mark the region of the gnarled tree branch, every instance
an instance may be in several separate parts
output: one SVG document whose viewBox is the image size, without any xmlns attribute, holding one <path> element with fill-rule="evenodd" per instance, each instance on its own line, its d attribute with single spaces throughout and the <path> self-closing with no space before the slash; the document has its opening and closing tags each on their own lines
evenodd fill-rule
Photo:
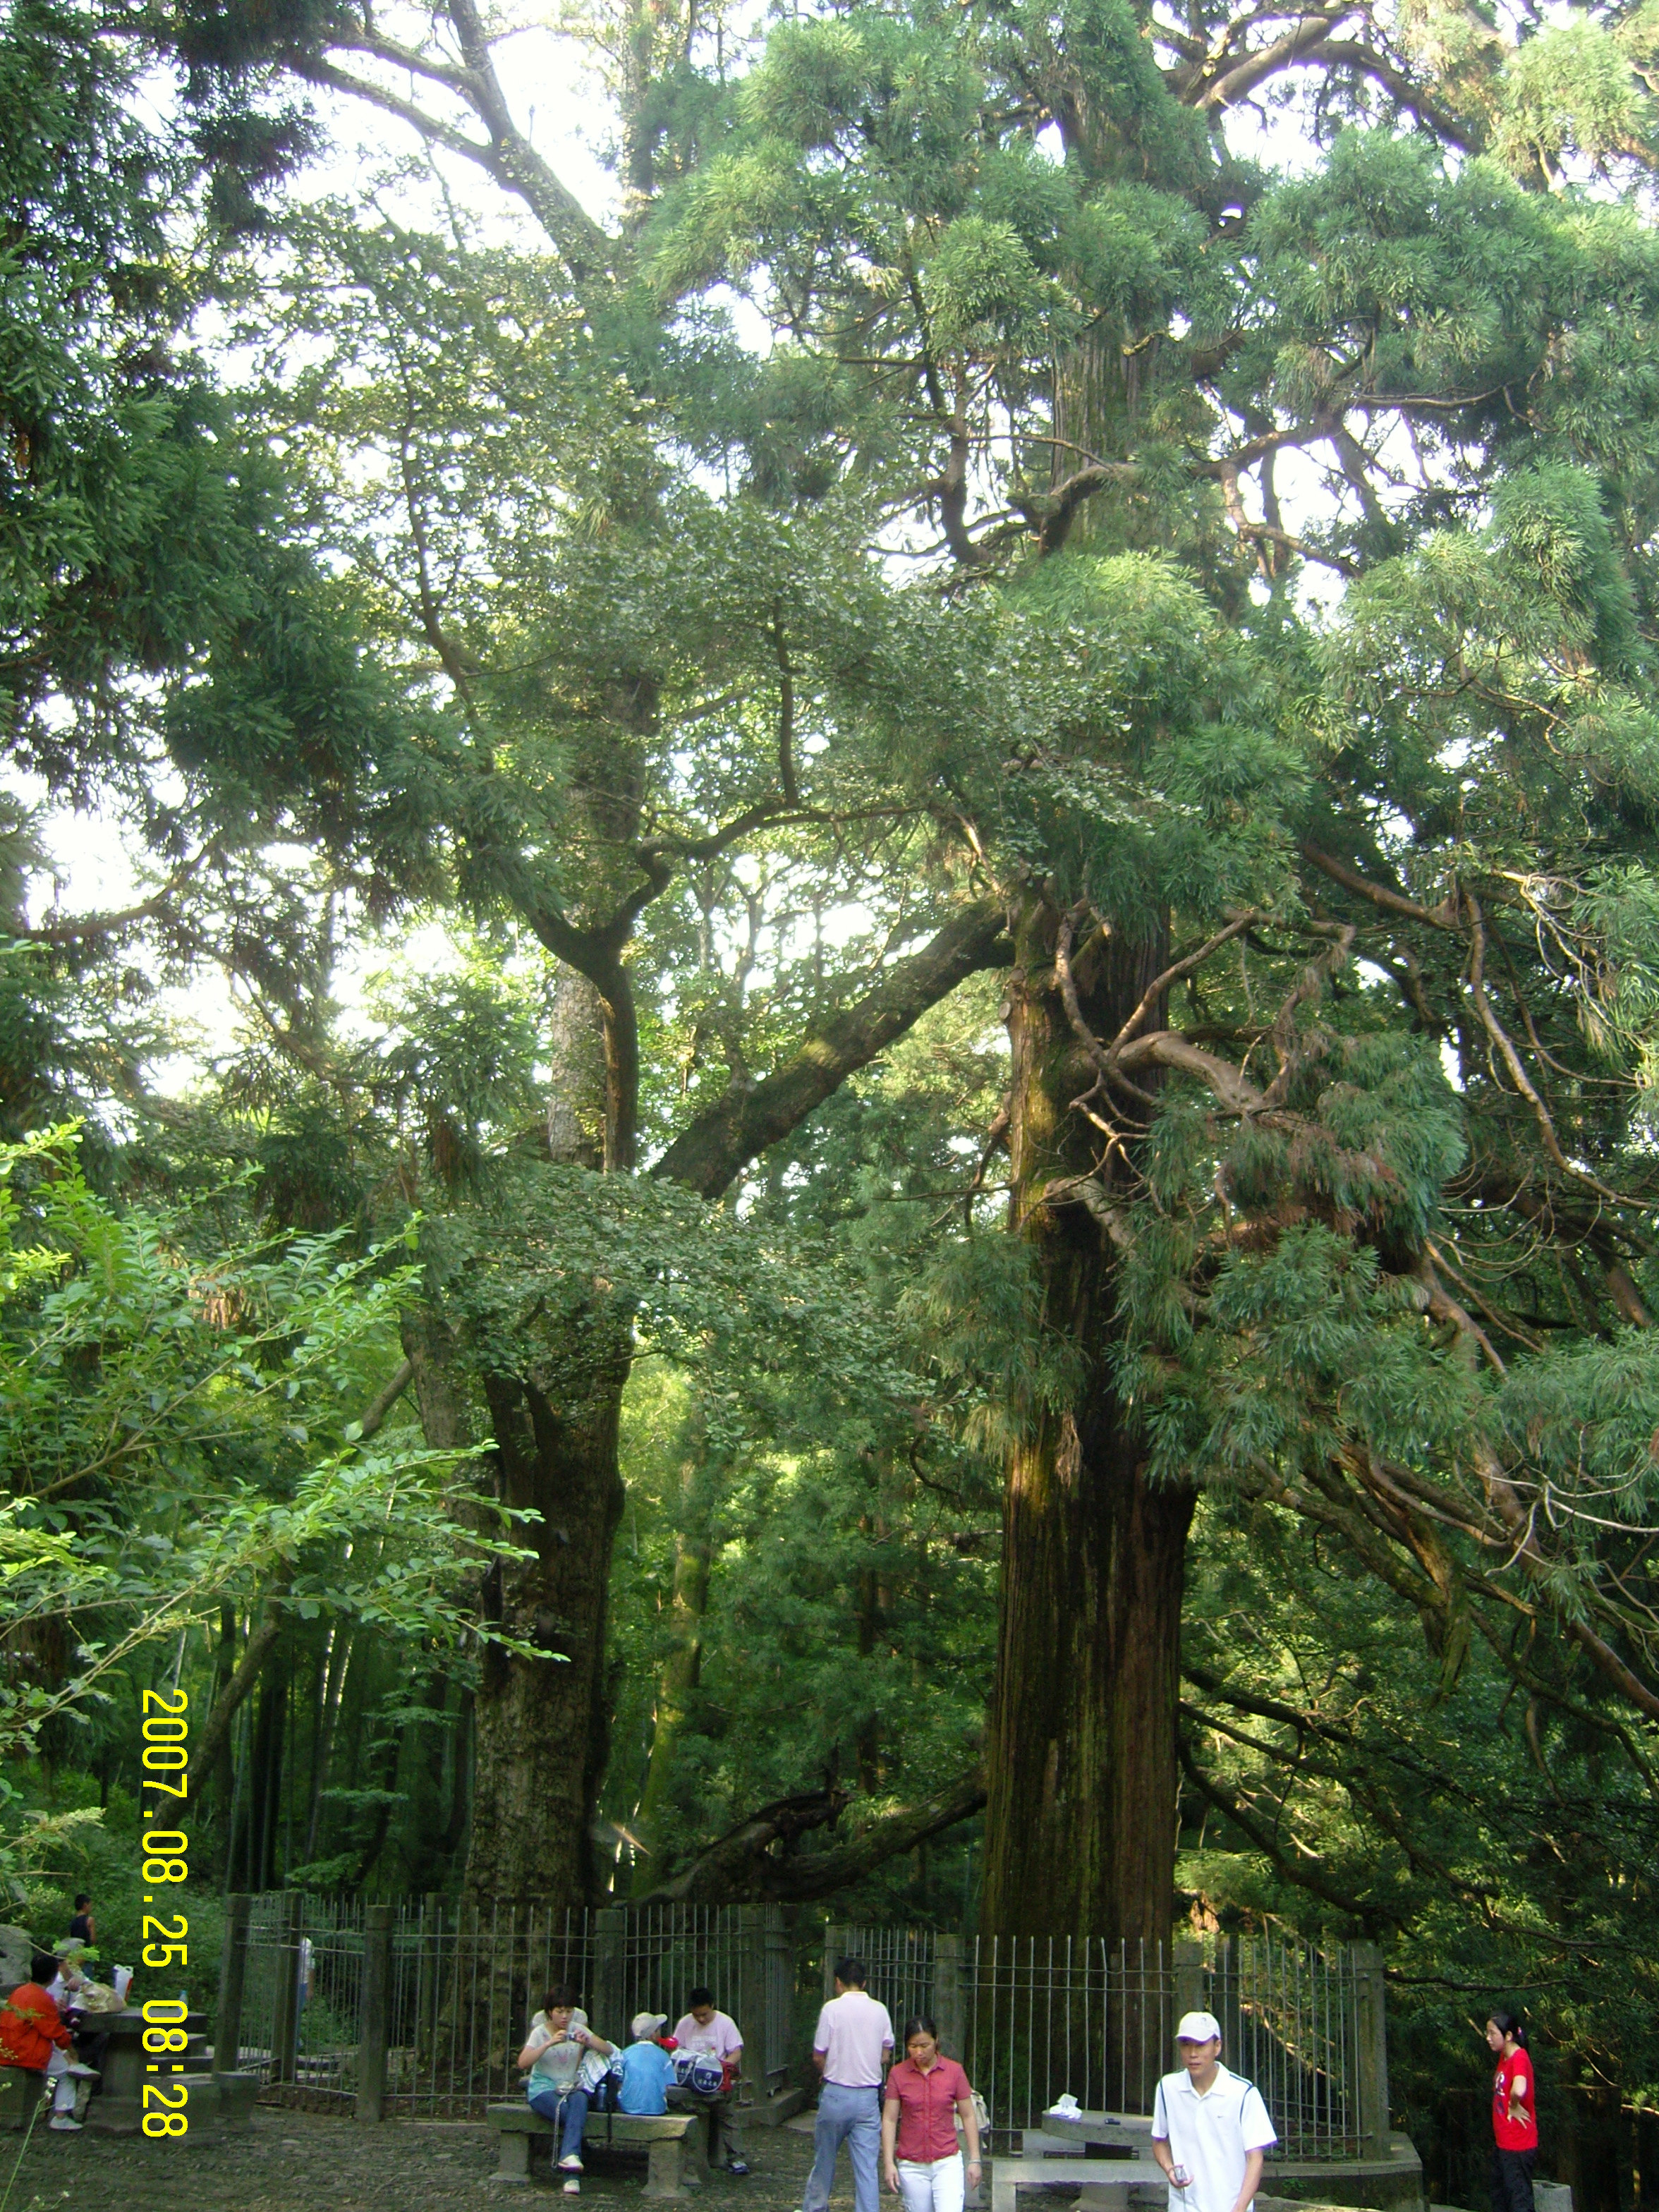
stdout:
<svg viewBox="0 0 1659 2212">
<path fill-rule="evenodd" d="M 848 1791 L 836 1786 L 781 1800 L 749 1816 L 703 1851 L 680 1875 L 640 1902 L 678 1902 L 806 1901 L 835 1894 L 891 1858 L 978 1812 L 987 1799 L 983 1776 L 977 1765 L 936 1792 L 878 1816 L 836 1850 L 795 1856 L 778 1849 L 818 1828 L 835 1825 L 850 1801 Z"/>
<path fill-rule="evenodd" d="M 720 1194 L 748 1162 L 794 1129 L 851 1074 L 868 1064 L 969 975 L 999 963 L 1006 953 L 1004 909 L 996 902 L 981 900 L 955 915 L 922 950 L 899 961 L 856 1003 L 814 1027 L 793 1055 L 769 1076 L 752 1085 L 735 1084 L 671 1144 L 653 1170 L 712 1198 Z"/>
</svg>

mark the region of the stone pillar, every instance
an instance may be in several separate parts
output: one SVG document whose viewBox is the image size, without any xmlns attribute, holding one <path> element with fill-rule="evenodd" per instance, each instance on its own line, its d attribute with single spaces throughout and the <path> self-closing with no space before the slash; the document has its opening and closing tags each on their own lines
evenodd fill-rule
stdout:
<svg viewBox="0 0 1659 2212">
<path fill-rule="evenodd" d="M 751 2094 L 763 2100 L 768 2091 L 764 2077 L 769 2062 L 766 2047 L 767 1944 L 769 1921 L 777 1908 L 750 1905 L 738 1907 L 735 1953 L 737 1985 L 730 1997 L 744 2040 L 743 2071 Z"/>
<path fill-rule="evenodd" d="M 1355 1984 L 1355 2035 L 1358 2117 L 1362 2156 L 1382 2160 L 1390 2154 L 1389 2097 L 1387 2052 L 1385 1978 L 1382 1950 L 1373 1943 L 1355 1943 L 1349 1948 Z"/>
<path fill-rule="evenodd" d="M 374 1904 L 368 1907 L 361 2004 L 358 2084 L 354 2118 L 362 2124 L 378 2124 L 382 2120 L 390 2029 L 393 1907 L 388 1904 Z"/>
<path fill-rule="evenodd" d="M 793 2021 L 795 1984 L 794 1951 L 781 1905 L 767 1906 L 766 1950 L 766 2015 L 764 2027 L 763 2062 L 766 2073 L 787 2077 L 792 2057 L 790 2046 Z"/>
<path fill-rule="evenodd" d="M 1208 2009 L 1205 2002 L 1204 1951 L 1202 1944 L 1194 1940 L 1176 1941 L 1171 1947 L 1175 2021 L 1170 2023 L 1171 2039 L 1176 2022 L 1184 2013 Z M 1167 2070 L 1174 2063 L 1173 2047 L 1158 2054 L 1159 2071 Z"/>
<path fill-rule="evenodd" d="M 611 2041 L 626 2044 L 629 2022 L 620 2016 L 625 2003 L 625 1944 L 629 1917 L 626 1908 L 611 1907 L 598 1911 L 593 1917 L 592 1989 L 587 1992 L 589 2021 L 597 2033 Z"/>
<path fill-rule="evenodd" d="M 963 1941 L 959 1935 L 939 1933 L 935 1938 L 933 2007 L 942 2051 L 963 2063 L 967 2059 L 967 2016 L 963 1984 Z"/>
</svg>

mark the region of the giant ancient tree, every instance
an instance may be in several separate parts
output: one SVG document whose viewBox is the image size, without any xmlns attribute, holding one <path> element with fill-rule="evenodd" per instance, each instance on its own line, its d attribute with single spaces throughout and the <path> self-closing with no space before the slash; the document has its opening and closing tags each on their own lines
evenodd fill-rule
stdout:
<svg viewBox="0 0 1659 2212">
<path fill-rule="evenodd" d="M 1540 1698 L 1568 1698 L 1629 1744 L 1659 1713 L 1639 1525 L 1649 1473 L 1647 1078 L 1654 994 L 1650 333 L 1659 272 L 1640 198 L 1652 154 L 1645 18 L 1613 10 L 1514 41 L 1474 8 L 1139 10 L 1126 4 L 828 9 L 777 27 L 740 70 L 697 17 L 625 8 L 586 26 L 617 100 L 624 213 L 614 233 L 586 217 L 528 139 L 496 69 L 497 24 L 455 0 L 430 17 L 192 15 L 179 45 L 198 74 L 258 59 L 397 117 L 440 155 L 484 173 L 541 227 L 541 257 L 477 256 L 368 224 L 335 230 L 341 358 L 373 351 L 374 375 L 341 378 L 328 434 L 385 458 L 358 550 L 383 634 L 444 705 L 410 781 L 441 822 L 451 884 L 477 909 L 511 913 L 577 977 L 560 1016 L 548 1157 L 720 1194 L 929 1005 L 992 962 L 1006 973 L 1008 1225 L 1029 1259 L 1048 1358 L 1008 1457 L 1000 1681 L 988 1747 L 988 1925 L 1157 1937 L 1169 1930 L 1177 1794 L 1176 1693 L 1186 1538 L 1197 1488 L 1217 1480 L 1316 1522 L 1414 1606 L 1450 1677 L 1476 1634 Z M 462 1269 L 441 1280 L 407 1349 L 429 1431 L 484 1407 L 504 1496 L 542 1511 L 536 1564 L 498 1592 L 501 1617 L 564 1655 L 502 1661 L 481 1689 L 474 1890 L 566 1893 L 581 1884 L 585 1814 L 603 1753 L 604 1591 L 629 1322 L 597 1274 L 522 1328 Z M 878 876 L 902 957 L 822 970 L 763 1020 L 714 981 L 680 1097 L 653 1063 L 641 975 L 698 973 L 697 926 L 740 909 L 738 854 L 781 855 L 836 896 Z M 744 287 L 775 334 L 764 360 L 735 344 L 717 309 L 720 285 Z M 1249 157 L 1263 101 L 1297 119 L 1298 174 Z"/>
<path fill-rule="evenodd" d="M 477 1895 L 579 1894 L 589 1885 L 590 1814 L 605 1759 L 605 1604 L 611 1541 L 620 1504 L 616 1432 L 635 1323 L 626 1243 L 571 1267 L 571 1210 L 599 1205 L 591 1177 L 631 1188 L 647 1146 L 656 1182 L 710 1200 L 957 984 L 998 957 L 1005 909 L 939 842 L 930 807 L 889 767 L 866 700 L 902 684 L 903 610 L 865 557 L 861 514 L 755 499 L 727 511 L 664 456 L 647 401 L 626 404 L 565 280 L 533 258 L 450 250 L 436 289 L 431 242 L 322 213 L 305 223 L 273 347 L 298 330 L 331 342 L 283 430 L 324 481 L 342 451 L 376 459 L 357 503 L 336 496 L 330 534 L 364 580 L 365 614 L 387 662 L 445 694 L 441 726 L 415 735 L 396 769 L 407 803 L 443 820 L 449 895 L 461 909 L 514 927 L 561 963 L 543 1037 L 554 1074 L 544 1115 L 507 1180 L 430 1234 L 431 1299 L 405 1328 L 406 1372 L 429 1437 L 483 1437 L 502 1502 L 532 1512 L 533 1562 L 502 1573 L 488 1598 L 502 1628 L 542 1652 L 486 1654 L 474 1707 L 477 1759 L 468 1880 Z M 789 897 L 873 896 L 875 927 L 799 964 L 753 1002 L 714 957 L 714 936 L 746 908 L 735 860 L 759 853 Z M 483 1041 L 474 1050 L 435 1040 L 397 1072 L 437 1212 L 465 1193 Z M 684 1048 L 663 1037 L 663 976 L 673 976 Z M 362 1095 L 362 1070 L 320 1061 L 325 1081 Z M 302 1025 L 271 1005 L 266 1025 L 280 1047 Z M 958 1817 L 974 1787 L 920 1820 Z"/>
</svg>

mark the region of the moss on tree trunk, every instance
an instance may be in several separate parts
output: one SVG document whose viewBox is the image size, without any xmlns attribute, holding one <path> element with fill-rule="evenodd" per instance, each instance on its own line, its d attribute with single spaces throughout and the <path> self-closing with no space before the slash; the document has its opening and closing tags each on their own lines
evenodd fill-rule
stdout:
<svg viewBox="0 0 1659 2212">
<path fill-rule="evenodd" d="M 1091 1088 L 1094 1073 L 1066 1014 L 1053 958 L 1060 916 L 1048 900 L 1033 896 L 1020 918 L 1019 962 L 1009 988 L 1007 1019 L 1012 1054 L 1010 1114 L 1013 1229 L 1031 1245 L 1042 1278 L 1043 1326 L 1064 1337 L 1074 1361 L 1067 1403 L 1040 1408 L 1011 1453 L 1006 1490 L 997 1687 L 988 1745 L 988 1813 L 982 1925 L 988 1933 L 1166 1939 L 1170 1932 L 1176 1804 L 1176 1717 L 1185 1543 L 1194 1493 L 1146 1483 L 1129 1415 L 1114 1390 L 1109 1365 L 1115 1304 L 1111 1243 L 1094 1213 L 1066 1195 L 1067 1182 L 1092 1171 L 1105 1141 L 1071 1103 Z M 1074 962 L 1083 1017 L 1098 1034 L 1112 1036 L 1164 962 L 1162 935 L 1137 946 L 1097 938 Z"/>
<path fill-rule="evenodd" d="M 617 1425 L 629 1349 L 626 1328 L 608 1316 L 589 1315 L 582 1327 L 584 1358 L 556 1386 L 550 1378 L 485 1377 L 502 1502 L 540 1514 L 521 1534 L 532 1559 L 502 1566 L 492 1578 L 490 1614 L 512 1636 L 556 1656 L 530 1659 L 494 1644 L 486 1650 L 474 1707 L 475 1790 L 465 1888 L 471 1899 L 544 1898 L 557 1902 L 580 1902 L 598 1889 L 591 1820 L 608 1748 L 605 1648 L 610 1553 L 624 1495 L 617 1469 Z"/>
</svg>

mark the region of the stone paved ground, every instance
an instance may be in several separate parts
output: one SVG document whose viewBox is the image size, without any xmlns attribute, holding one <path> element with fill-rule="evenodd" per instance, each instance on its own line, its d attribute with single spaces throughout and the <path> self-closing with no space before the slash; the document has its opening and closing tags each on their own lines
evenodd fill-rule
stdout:
<svg viewBox="0 0 1659 2212">
<path fill-rule="evenodd" d="M 84 2134 L 53 2135 L 38 2127 L 24 2150 L 21 2136 L 0 2136 L 0 2212 L 480 2212 L 489 2204 L 513 2212 L 546 2212 L 567 2202 L 550 2179 L 544 2148 L 536 2147 L 530 2189 L 498 2189 L 490 2181 L 496 2164 L 494 2132 L 483 2125 L 394 2120 L 378 2128 L 359 2127 L 348 2120 L 260 2107 L 246 2132 L 228 2133 L 213 2127 L 175 2142 Z M 684 2200 L 684 2212 L 793 2212 L 799 2204 L 812 2150 L 810 2135 L 787 2128 L 748 2131 L 752 2175 L 746 2180 L 715 2175 Z M 617 2163 L 604 2173 L 591 2166 L 579 2203 L 611 2212 L 642 2212 L 643 2166 Z M 842 2159 L 834 2212 L 851 2212 L 851 2185 Z"/>
</svg>

